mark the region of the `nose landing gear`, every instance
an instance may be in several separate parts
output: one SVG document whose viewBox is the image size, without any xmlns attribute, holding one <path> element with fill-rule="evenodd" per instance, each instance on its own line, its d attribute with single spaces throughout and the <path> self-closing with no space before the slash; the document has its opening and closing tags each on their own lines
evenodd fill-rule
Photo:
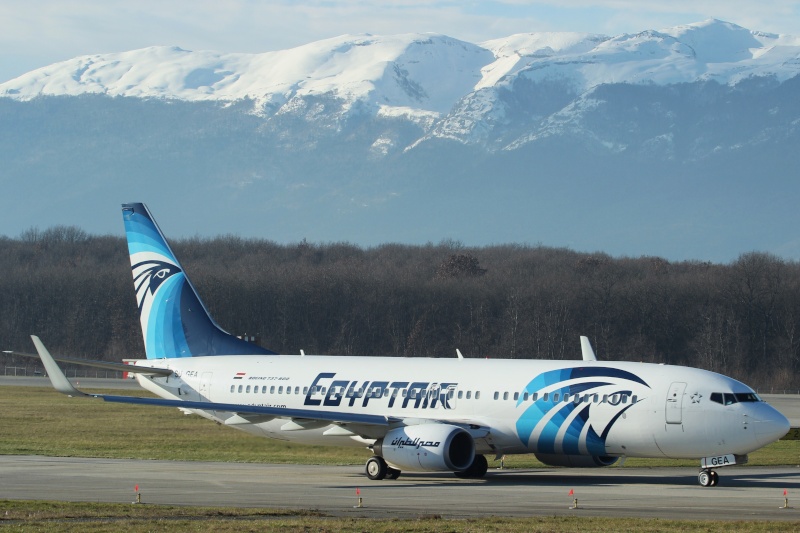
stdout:
<svg viewBox="0 0 800 533">
<path fill-rule="evenodd" d="M 706 487 L 712 487 L 717 486 L 719 479 L 717 472 L 713 469 L 730 466 L 746 464 L 749 461 L 747 455 L 726 454 L 726 455 L 713 456 L 701 458 L 700 462 L 701 469 L 698 475 L 698 481 L 701 486 Z"/>
<path fill-rule="evenodd" d="M 708 469 L 701 469 L 698 475 L 698 481 L 701 486 L 706 487 L 712 487 L 717 486 L 719 479 L 718 473 L 714 470 Z"/>
</svg>

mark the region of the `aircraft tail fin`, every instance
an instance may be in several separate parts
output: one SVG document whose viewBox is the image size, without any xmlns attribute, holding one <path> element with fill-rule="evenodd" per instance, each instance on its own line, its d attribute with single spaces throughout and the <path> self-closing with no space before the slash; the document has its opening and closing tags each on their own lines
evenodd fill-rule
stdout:
<svg viewBox="0 0 800 533">
<path fill-rule="evenodd" d="M 226 332 L 215 323 L 197 294 L 147 207 L 141 203 L 122 204 L 122 210 L 139 313 L 147 359 L 226 355 L 268 355 L 274 353 L 253 343 L 247 342 Z"/>
</svg>

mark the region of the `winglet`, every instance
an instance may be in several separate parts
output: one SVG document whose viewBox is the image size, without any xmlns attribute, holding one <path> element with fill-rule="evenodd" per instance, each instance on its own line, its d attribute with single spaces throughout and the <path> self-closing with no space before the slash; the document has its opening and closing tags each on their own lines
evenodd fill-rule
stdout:
<svg viewBox="0 0 800 533">
<path fill-rule="evenodd" d="M 585 335 L 580 337 L 582 353 L 582 357 L 584 361 L 598 361 L 589 340 Z"/>
<path fill-rule="evenodd" d="M 31 338 L 41 359 L 53 386 L 58 391 L 69 396 L 89 396 L 78 390 L 70 383 L 40 339 L 36 335 L 31 335 Z"/>
<path fill-rule="evenodd" d="M 456 351 L 458 359 L 464 359 L 463 355 L 462 354 L 459 349 L 456 349 Z"/>
</svg>

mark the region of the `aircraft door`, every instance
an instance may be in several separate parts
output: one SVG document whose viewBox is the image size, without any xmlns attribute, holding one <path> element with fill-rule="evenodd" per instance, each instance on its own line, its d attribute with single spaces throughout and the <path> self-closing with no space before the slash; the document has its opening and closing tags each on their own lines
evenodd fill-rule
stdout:
<svg viewBox="0 0 800 533">
<path fill-rule="evenodd" d="M 686 388 L 687 384 L 683 382 L 675 382 L 670 385 L 666 401 L 666 423 L 671 424 L 682 424 L 682 408 L 684 392 Z"/>
</svg>

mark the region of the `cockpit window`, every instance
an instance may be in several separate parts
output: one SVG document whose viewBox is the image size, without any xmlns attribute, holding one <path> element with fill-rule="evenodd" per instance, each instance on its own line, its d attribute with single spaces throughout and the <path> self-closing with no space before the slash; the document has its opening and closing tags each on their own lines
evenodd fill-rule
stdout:
<svg viewBox="0 0 800 533">
<path fill-rule="evenodd" d="M 754 392 L 744 393 L 725 393 L 715 392 L 710 395 L 710 401 L 727 406 L 742 402 L 758 402 L 762 401 L 758 395 Z"/>
<path fill-rule="evenodd" d="M 736 400 L 739 402 L 757 402 L 761 401 L 760 397 L 754 392 L 748 393 L 735 393 Z"/>
</svg>

